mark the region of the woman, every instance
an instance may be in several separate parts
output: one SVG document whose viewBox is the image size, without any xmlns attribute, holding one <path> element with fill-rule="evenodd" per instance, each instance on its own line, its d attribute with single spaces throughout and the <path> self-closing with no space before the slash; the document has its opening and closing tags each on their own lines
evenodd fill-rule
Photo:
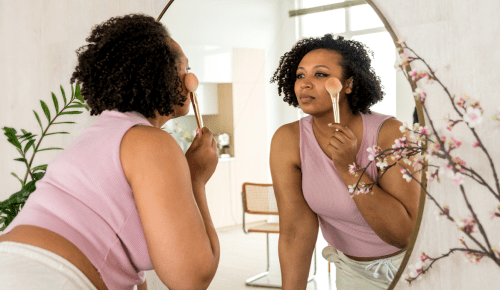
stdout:
<svg viewBox="0 0 500 290">
<path fill-rule="evenodd" d="M 374 73 L 367 50 L 361 43 L 328 34 L 320 38 L 303 39 L 282 57 L 272 80 L 278 83 L 278 92 L 284 94 L 284 101 L 303 110 L 308 116 L 298 121 L 284 125 L 277 130 L 272 139 L 270 159 L 271 171 L 280 217 L 279 255 L 284 289 L 305 289 L 312 255 L 320 225 L 325 240 L 330 244 L 323 251 L 323 256 L 337 267 L 337 289 L 387 289 L 404 255 L 404 249 L 410 240 L 418 210 L 419 188 L 415 181 L 407 182 L 402 178 L 399 170 L 389 170 L 372 189 L 373 194 L 360 194 L 351 198 L 347 186 L 356 184 L 359 178 L 349 174 L 349 164 L 365 167 L 369 163 L 367 148 L 377 145 L 383 149 L 390 148 L 396 139 L 403 136 L 399 129 L 401 122 L 388 116 L 370 112 L 370 106 L 381 100 L 383 95 L 379 79 Z M 333 123 L 334 118 L 331 98 L 325 87 L 325 81 L 332 77 L 338 78 L 342 84 L 339 100 L 340 123 Z M 361 180 L 367 184 L 376 180 L 381 175 L 373 162 Z"/>
<path fill-rule="evenodd" d="M 218 160 L 216 144 L 209 130 L 205 127 L 197 135 L 185 156 L 175 140 L 161 128 L 168 120 L 188 114 L 190 104 L 183 81 L 188 71 L 188 61 L 181 48 L 169 35 L 165 27 L 147 15 L 128 15 L 111 19 L 93 28 L 87 44 L 78 50 L 78 64 L 70 81 L 82 84 L 82 94 L 91 109 L 91 115 L 100 115 L 96 122 L 88 128 L 49 165 L 46 174 L 19 214 L 0 237 L 0 285 L 5 289 L 134 289 L 135 285 L 140 289 L 147 289 L 143 271 L 154 269 L 163 283 L 170 289 L 206 289 L 215 275 L 219 260 L 219 241 L 208 210 L 204 186 L 215 170 Z"/>
</svg>

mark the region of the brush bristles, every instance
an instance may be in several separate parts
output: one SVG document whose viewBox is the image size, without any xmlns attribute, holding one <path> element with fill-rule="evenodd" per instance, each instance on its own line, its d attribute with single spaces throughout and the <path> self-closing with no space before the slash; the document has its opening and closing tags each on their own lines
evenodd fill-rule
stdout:
<svg viewBox="0 0 500 290">
<path fill-rule="evenodd" d="M 332 95 L 335 95 L 339 93 L 342 89 L 342 85 L 339 79 L 334 77 L 330 77 L 325 83 L 325 87 L 328 92 Z"/>
</svg>

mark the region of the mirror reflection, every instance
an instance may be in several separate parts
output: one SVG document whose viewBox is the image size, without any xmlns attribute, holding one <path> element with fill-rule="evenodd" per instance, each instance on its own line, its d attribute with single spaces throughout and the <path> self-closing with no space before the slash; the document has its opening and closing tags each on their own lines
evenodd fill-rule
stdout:
<svg viewBox="0 0 500 290">
<path fill-rule="evenodd" d="M 372 112 L 395 117 L 402 122 L 413 123 L 415 106 L 409 85 L 403 75 L 393 69 L 397 54 L 391 37 L 373 9 L 363 1 L 328 1 L 322 0 L 284 1 L 212 1 L 208 3 L 190 0 L 175 3 L 162 21 L 183 46 L 192 68 L 200 80 L 200 87 L 213 87 L 211 93 L 201 95 L 200 104 L 206 126 L 217 136 L 223 136 L 225 143 L 219 142 L 219 165 L 212 179 L 207 185 L 207 199 L 212 213 L 215 226 L 220 229 L 238 228 L 242 223 L 245 232 L 263 232 L 261 240 L 266 236 L 270 242 L 261 241 L 265 259 L 271 260 L 261 266 L 269 268 L 267 274 L 249 273 L 244 277 L 247 285 L 282 286 L 283 261 L 278 252 L 279 236 L 274 234 L 279 226 L 278 210 L 280 206 L 274 195 L 285 194 L 268 187 L 281 177 L 271 176 L 269 161 L 272 139 L 279 127 L 311 115 L 304 108 L 291 106 L 283 101 L 284 94 L 278 95 L 276 83 L 268 83 L 278 66 L 280 57 L 291 49 L 298 40 L 311 37 L 321 37 L 328 33 L 362 43 L 368 48 L 372 68 L 380 81 L 384 98 L 369 108 Z M 311 266 L 304 279 L 311 281 L 306 285 L 320 289 L 335 289 L 335 269 L 320 254 L 333 241 L 325 239 L 322 230 L 332 225 L 320 217 L 319 221 L 324 224 L 319 229 L 315 246 L 307 258 Z M 193 114 L 169 122 L 165 125 L 183 148 L 188 149 L 190 140 L 181 136 L 196 129 L 196 122 Z M 367 266 L 378 258 L 397 255 L 400 262 L 405 253 L 401 249 L 407 241 L 395 246 L 383 236 L 381 244 L 385 243 L 388 252 L 346 253 L 350 259 L 372 257 L 366 261 L 361 261 Z M 412 216 L 396 215 L 390 217 L 406 222 L 404 240 L 409 237 L 408 225 L 414 221 L 419 196 L 418 192 L 404 203 L 393 197 L 389 202 L 399 210 L 407 209 Z M 375 274 L 376 264 L 366 275 L 378 274 L 386 287 L 398 269 L 399 263 L 383 264 Z M 187 8 L 192 16 L 189 30 L 176 26 Z M 243 234 L 236 229 L 233 236 L 240 236 L 242 245 L 253 239 L 258 239 L 259 234 Z M 392 226 L 386 225 L 373 232 L 372 221 L 366 221 L 362 212 L 357 211 L 369 225 L 366 229 L 376 236 Z M 252 202 L 258 203 L 259 197 L 252 197 L 253 192 L 260 192 L 260 198 L 265 200 L 266 208 L 252 208 Z M 325 11 L 290 17 L 290 12 L 297 12 L 309 8 Z M 322 153 L 329 156 L 328 149 L 315 132 L 316 142 L 324 149 Z M 228 254 L 232 261 L 246 258 L 242 253 L 234 253 Z M 387 174 L 385 180 L 396 178 L 402 180 L 398 171 L 392 178 Z M 393 128 L 399 127 L 395 119 L 388 119 Z M 284 175 L 284 187 L 293 178 Z M 263 216 L 253 215 L 252 210 L 268 214 Z M 347 103 L 340 103 L 339 108 L 344 111 Z M 243 190 L 243 204 L 242 208 L 240 194 Z M 224 252 L 220 263 L 224 265 Z M 277 163 L 287 163 L 283 158 Z M 360 133 L 358 137 L 358 144 L 362 139 Z M 332 4 L 339 4 L 332 10 Z M 264 231 L 258 227 L 268 227 Z M 393 134 L 388 137 L 396 140 Z M 412 185 L 411 190 L 415 191 L 416 187 Z M 215 11 L 209 14 L 203 12 Z"/>
</svg>

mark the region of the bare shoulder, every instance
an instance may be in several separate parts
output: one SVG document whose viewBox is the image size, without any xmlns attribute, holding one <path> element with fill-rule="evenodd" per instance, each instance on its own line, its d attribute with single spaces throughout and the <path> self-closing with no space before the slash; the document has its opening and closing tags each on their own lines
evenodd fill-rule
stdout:
<svg viewBox="0 0 500 290">
<path fill-rule="evenodd" d="M 378 139 L 378 145 L 382 148 L 387 148 L 391 147 L 394 143 L 396 139 L 402 138 L 405 134 L 400 131 L 400 127 L 404 124 L 401 121 L 395 118 L 390 118 L 385 121 L 382 125 L 379 132 Z"/>
<path fill-rule="evenodd" d="M 273 137 L 273 140 L 275 140 L 278 142 L 299 142 L 300 138 L 300 125 L 299 121 L 295 121 L 295 122 L 288 123 L 283 125 L 279 128 L 278 128 Z"/>
<path fill-rule="evenodd" d="M 127 131 L 124 136 L 122 140 L 122 145 L 129 146 L 163 146 L 173 144 L 172 142 L 176 142 L 174 138 L 168 133 L 163 130 L 154 127 L 148 126 L 134 126 Z"/>
<path fill-rule="evenodd" d="M 178 153 L 182 154 L 182 151 L 173 137 L 169 133 L 157 128 L 149 126 L 136 126 L 129 129 L 125 134 L 122 140 L 121 147 L 121 154 L 131 154 L 135 156 L 142 154 L 154 153 L 154 152 L 166 150 L 172 153 Z M 139 150 L 147 150 L 144 152 Z"/>
<path fill-rule="evenodd" d="M 169 164 L 178 165 L 186 163 L 183 152 L 173 137 L 169 133 L 157 128 L 149 126 L 135 126 L 128 130 L 122 139 L 120 150 L 120 158 L 124 172 L 130 183 L 133 178 L 133 175 L 144 168 L 150 168 L 154 167 L 156 163 L 164 163 L 167 159 Z"/>
<path fill-rule="evenodd" d="M 292 161 L 298 165 L 300 164 L 300 125 L 298 120 L 294 122 L 283 125 L 279 128 L 278 128 L 273 136 L 271 143 L 271 159 L 276 158 L 282 159 L 284 156 L 292 157 Z"/>
</svg>

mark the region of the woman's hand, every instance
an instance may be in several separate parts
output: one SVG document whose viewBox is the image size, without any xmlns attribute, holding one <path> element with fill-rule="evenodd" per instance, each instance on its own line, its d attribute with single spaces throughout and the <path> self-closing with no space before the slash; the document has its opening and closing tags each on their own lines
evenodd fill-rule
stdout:
<svg viewBox="0 0 500 290">
<path fill-rule="evenodd" d="M 190 147 L 185 154 L 190 170 L 192 182 L 201 182 L 205 185 L 213 174 L 218 163 L 218 155 L 216 142 L 208 128 L 204 127 L 200 131 L 195 137 Z"/>
<path fill-rule="evenodd" d="M 334 164 L 338 171 L 349 171 L 349 165 L 356 162 L 357 148 L 357 140 L 353 133 L 349 128 L 333 123 L 328 126 L 333 129 L 333 133 L 329 140 L 328 149 L 332 160 Z"/>
</svg>

